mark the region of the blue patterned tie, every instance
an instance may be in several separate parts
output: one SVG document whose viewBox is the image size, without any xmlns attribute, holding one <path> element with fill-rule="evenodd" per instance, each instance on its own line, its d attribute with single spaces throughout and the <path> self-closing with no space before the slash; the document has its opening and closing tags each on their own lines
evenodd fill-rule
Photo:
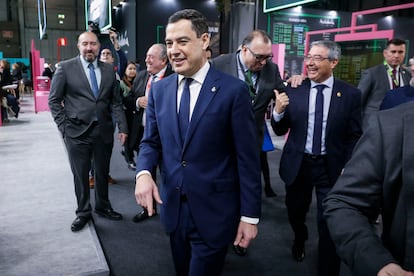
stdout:
<svg viewBox="0 0 414 276">
<path fill-rule="evenodd" d="M 184 142 L 187 131 L 189 125 L 190 117 L 190 91 L 189 87 L 191 83 L 194 80 L 191 78 L 185 78 L 185 82 L 184 87 L 182 94 L 180 103 L 178 116 L 179 122 L 180 131 L 182 140 L 182 142 Z"/>
<path fill-rule="evenodd" d="M 321 146 L 322 134 L 323 112 L 323 108 L 324 100 L 323 89 L 327 87 L 328 86 L 321 84 L 323 85 L 315 85 L 317 86 L 313 87 L 317 89 L 316 101 L 315 106 L 315 115 L 314 126 L 313 141 L 312 154 L 319 155 L 321 154 Z"/>
<path fill-rule="evenodd" d="M 91 86 L 93 93 L 96 99 L 97 98 L 98 98 L 99 91 L 98 84 L 96 76 L 94 69 L 94 65 L 91 63 L 88 65 L 90 77 L 91 82 Z"/>
</svg>

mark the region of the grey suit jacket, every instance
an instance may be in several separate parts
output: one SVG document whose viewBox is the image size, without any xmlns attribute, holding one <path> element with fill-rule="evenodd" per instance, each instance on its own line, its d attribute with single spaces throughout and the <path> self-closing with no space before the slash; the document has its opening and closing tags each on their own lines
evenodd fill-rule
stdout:
<svg viewBox="0 0 414 276">
<path fill-rule="evenodd" d="M 392 262 L 401 264 L 405 269 L 414 271 L 414 172 L 413 168 L 414 160 L 414 102 L 410 102 L 391 109 L 378 112 L 370 118 L 369 126 L 356 146 L 352 157 L 345 169 L 325 201 L 325 215 L 332 238 L 336 245 L 338 254 L 349 266 L 352 270 L 354 275 L 375 275 L 385 265 Z M 383 225 L 382 242 L 378 237 L 375 230 L 370 223 L 381 211 Z"/>
<path fill-rule="evenodd" d="M 362 108 L 364 124 L 365 126 L 368 119 L 369 115 L 378 111 L 387 91 L 393 88 L 390 87 L 388 75 L 387 70 L 384 64 L 379 64 L 379 65 L 369 68 L 363 71 L 359 82 L 358 87 L 361 91 L 362 95 Z M 401 67 L 401 76 L 405 85 L 408 84 L 411 78 L 411 74 L 408 70 Z"/>
<path fill-rule="evenodd" d="M 98 99 L 95 99 L 88 80 L 81 63 L 79 56 L 66 61 L 62 61 L 56 71 L 52 80 L 49 98 L 49 106 L 53 117 L 59 129 L 64 136 L 75 138 L 79 137 L 87 131 L 96 120 L 102 137 L 106 143 L 113 141 L 114 123 L 113 125 L 112 114 L 114 115 L 120 132 L 127 133 L 127 127 L 124 113 L 122 107 L 122 99 L 118 83 L 115 77 L 115 73 L 111 65 L 100 62 L 97 63 L 101 71 L 101 80 Z"/>
<path fill-rule="evenodd" d="M 264 132 L 264 119 L 267 108 L 272 99 L 275 99 L 274 90 L 285 91 L 286 88 L 280 75 L 278 67 L 274 62 L 268 62 L 262 70 L 261 70 L 257 85 L 257 94 L 253 106 L 257 128 L 258 128 L 258 145 L 260 150 L 263 142 Z M 239 78 L 238 71 L 238 67 L 237 52 L 232 54 L 222 55 L 212 60 L 212 62 L 215 68 L 221 71 L 231 75 L 234 77 Z"/>
</svg>

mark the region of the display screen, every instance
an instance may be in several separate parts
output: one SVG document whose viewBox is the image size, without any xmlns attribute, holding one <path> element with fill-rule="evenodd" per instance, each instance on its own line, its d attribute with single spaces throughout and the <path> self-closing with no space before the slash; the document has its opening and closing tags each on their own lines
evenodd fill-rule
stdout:
<svg viewBox="0 0 414 276">
<path fill-rule="evenodd" d="M 355 86 L 357 86 L 361 77 L 362 70 L 383 63 L 384 58 L 383 55 L 383 51 L 386 47 L 387 39 L 376 39 L 374 40 L 348 41 L 342 42 L 337 42 L 341 48 L 341 56 L 338 64 L 334 70 L 334 76 Z"/>
<path fill-rule="evenodd" d="M 102 31 L 109 29 L 112 25 L 112 20 L 111 15 L 112 17 L 111 11 L 112 13 L 111 6 L 111 0 L 85 0 L 85 10 L 86 30 L 91 23 L 96 25 Z"/>
</svg>

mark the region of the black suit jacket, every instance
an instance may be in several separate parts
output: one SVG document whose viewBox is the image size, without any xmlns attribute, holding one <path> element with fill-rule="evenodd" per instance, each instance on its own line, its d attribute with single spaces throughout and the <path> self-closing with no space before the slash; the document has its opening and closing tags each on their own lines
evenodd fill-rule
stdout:
<svg viewBox="0 0 414 276">
<path fill-rule="evenodd" d="M 136 102 L 139 97 L 145 96 L 145 93 L 148 80 L 150 76 L 147 70 L 142 70 L 138 72 L 138 73 L 132 85 L 130 94 L 124 98 L 124 104 L 126 108 L 128 113 L 132 115 L 131 121 L 130 132 L 128 140 L 129 145 L 132 150 L 139 144 L 139 142 L 142 138 L 143 131 L 142 130 L 142 119 L 145 109 L 141 108 L 140 107 L 137 111 Z M 165 72 L 163 77 L 167 77 L 169 75 L 173 73 L 172 67 L 168 64 Z"/>
<path fill-rule="evenodd" d="M 99 97 L 95 99 L 80 59 L 82 57 L 78 56 L 69 60 L 61 62 L 52 79 L 49 100 L 49 106 L 53 117 L 59 129 L 63 135 L 73 138 L 81 137 L 90 128 L 94 121 L 98 120 L 100 134 L 105 143 L 113 142 L 114 124 L 111 116 L 115 114 L 115 119 L 118 124 L 119 132 L 128 133 L 124 112 L 122 106 L 122 100 L 119 88 L 119 84 L 116 80 L 112 65 L 98 61 L 98 65 L 101 71 L 101 82 L 99 88 Z"/>
<path fill-rule="evenodd" d="M 263 69 L 261 70 L 257 84 L 257 94 L 254 102 L 253 103 L 253 107 L 258 133 L 258 145 L 261 150 L 264 137 L 264 119 L 267 108 L 272 99 L 275 99 L 274 89 L 281 91 L 285 91 L 286 88 L 281 78 L 278 66 L 272 62 L 267 62 Z M 238 71 L 238 61 L 237 57 L 238 53 L 222 55 L 212 60 L 212 62 L 216 69 L 220 70 L 237 78 L 239 78 Z"/>
<path fill-rule="evenodd" d="M 373 113 L 378 111 L 387 91 L 391 89 L 389 81 L 388 74 L 387 70 L 384 64 L 382 64 L 369 68 L 363 71 L 359 82 L 358 87 L 361 91 L 362 95 L 362 109 L 364 121 L 365 126 L 369 116 Z M 401 76 L 405 85 L 407 85 L 411 78 L 411 72 L 401 67 Z"/>
<path fill-rule="evenodd" d="M 359 90 L 338 79 L 334 79 L 333 87 L 326 128 L 325 140 L 328 174 L 331 185 L 333 185 L 340 174 L 346 162 L 350 159 L 352 151 L 362 132 L 361 127 L 361 94 Z M 280 122 L 275 122 L 272 115 L 271 124 L 273 129 L 277 135 L 284 135 L 289 131 L 288 138 L 284 147 L 281 159 L 279 172 L 282 179 L 289 186 L 296 178 L 301 165 L 305 150 L 308 126 L 309 95 L 311 82 L 308 79 L 303 82 L 301 86 L 295 89 L 288 86 L 286 92 L 289 97 L 289 104 L 286 109 L 283 117 Z"/>
<path fill-rule="evenodd" d="M 388 110 L 381 111 L 371 117 L 369 122 L 369 126 L 355 148 L 352 158 L 348 163 L 338 181 L 324 202 L 325 208 L 325 215 L 332 238 L 336 245 L 338 254 L 348 265 L 355 275 L 377 275 L 378 271 L 385 265 L 392 262 L 401 264 L 406 270 L 414 271 L 414 172 L 413 168 L 414 160 L 414 103 L 410 102 Z M 377 233 L 370 223 L 381 211 L 383 225 L 382 242 L 378 237 Z"/>
</svg>

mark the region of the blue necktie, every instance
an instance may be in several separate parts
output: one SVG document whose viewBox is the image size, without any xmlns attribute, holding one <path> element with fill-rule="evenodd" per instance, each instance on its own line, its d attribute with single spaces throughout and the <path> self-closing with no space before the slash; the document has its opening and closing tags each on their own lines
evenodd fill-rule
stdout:
<svg viewBox="0 0 414 276">
<path fill-rule="evenodd" d="M 98 98 L 99 91 L 98 84 L 96 76 L 94 69 L 94 65 L 91 63 L 88 65 L 90 77 L 91 82 L 91 86 L 93 93 L 96 99 L 97 98 Z"/>
<path fill-rule="evenodd" d="M 179 122 L 180 131 L 182 140 L 182 142 L 184 142 L 187 131 L 189 125 L 190 117 L 190 91 L 189 87 L 191 83 L 194 80 L 191 78 L 185 78 L 185 82 L 184 87 L 181 98 L 178 116 Z"/>
<path fill-rule="evenodd" d="M 323 89 L 327 87 L 328 86 L 321 84 L 323 85 L 315 85 L 317 86 L 313 87 L 317 89 L 316 101 L 315 106 L 315 115 L 314 126 L 313 141 L 312 154 L 319 155 L 321 154 L 321 146 L 322 134 L 323 112 L 323 104 L 324 102 Z"/>
</svg>

